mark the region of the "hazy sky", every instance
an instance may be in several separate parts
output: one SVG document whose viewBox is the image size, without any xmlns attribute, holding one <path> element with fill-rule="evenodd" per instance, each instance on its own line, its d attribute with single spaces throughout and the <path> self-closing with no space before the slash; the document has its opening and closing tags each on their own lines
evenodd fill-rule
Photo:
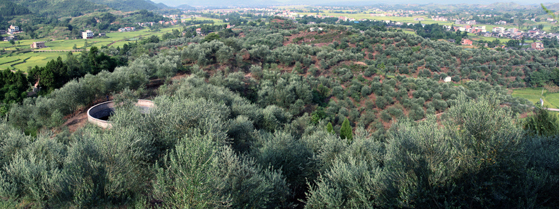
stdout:
<svg viewBox="0 0 560 209">
<path fill-rule="evenodd" d="M 453 0 L 446 0 L 377 0 L 373 1 L 369 0 L 301 0 L 203 0 L 205 1 L 197 0 L 151 0 L 154 2 L 159 3 L 163 3 L 169 6 L 177 6 L 183 4 L 194 6 L 224 6 L 247 5 L 255 5 L 300 4 L 319 5 L 332 4 L 343 5 L 346 3 L 350 5 L 357 5 L 388 4 L 402 3 L 423 4 L 433 3 L 440 4 L 459 4 L 463 3 L 474 4 L 489 4 L 497 2 L 512 2 L 520 4 L 538 4 L 542 2 L 532 0 L 528 1 L 520 0 Z"/>
</svg>

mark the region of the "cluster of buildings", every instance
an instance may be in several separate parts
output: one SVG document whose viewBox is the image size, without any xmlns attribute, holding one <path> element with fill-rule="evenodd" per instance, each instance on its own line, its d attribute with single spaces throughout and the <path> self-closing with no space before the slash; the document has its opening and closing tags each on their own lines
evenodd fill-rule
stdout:
<svg viewBox="0 0 560 209">
<path fill-rule="evenodd" d="M 135 31 L 135 27 L 125 27 L 124 28 L 120 28 L 119 27 L 118 32 L 126 32 Z"/>
<path fill-rule="evenodd" d="M 426 12 L 423 10 L 416 11 L 414 10 L 391 10 L 384 12 L 384 11 L 379 9 L 375 9 L 375 12 L 377 12 L 369 15 L 374 16 L 380 16 L 385 17 L 383 16 L 400 17 L 410 17 L 414 14 L 423 14 Z"/>
<path fill-rule="evenodd" d="M 171 21 L 159 21 L 158 23 L 162 25 L 175 25 L 179 23 L 179 20 L 175 19 Z M 180 21 L 182 22 L 186 22 L 186 20 L 184 21 Z"/>
<path fill-rule="evenodd" d="M 0 35 L 4 34 L 8 34 L 11 36 L 1 37 L 0 38 L 2 41 L 6 41 L 17 40 L 17 36 L 16 38 L 15 34 L 20 33 L 22 32 L 18 26 L 10 25 L 10 26 L 7 31 L 5 30 L 0 30 Z"/>
<path fill-rule="evenodd" d="M 535 29 L 524 31 L 522 31 L 516 28 L 509 28 L 507 29 L 503 27 L 493 27 L 491 33 L 489 32 L 480 35 L 486 36 L 485 37 L 508 38 L 518 40 L 523 39 L 521 38 L 525 37 L 525 39 L 534 39 L 541 40 L 544 38 L 551 38 L 555 37 L 558 38 L 560 34 L 556 33 L 548 33 L 545 31 L 534 28 Z"/>
<path fill-rule="evenodd" d="M 469 33 L 485 33 L 486 31 L 486 27 L 484 26 L 476 26 L 466 25 L 464 26 L 453 26 L 453 30 L 456 32 L 457 31 L 465 32 L 465 31 Z M 446 27 L 449 29 L 450 29 L 450 26 Z"/>
<path fill-rule="evenodd" d="M 530 51 L 534 50 L 538 50 L 541 51 L 545 49 L 543 43 L 541 42 L 533 42 L 530 48 L 525 48 L 524 50 Z M 470 46 L 473 44 L 472 40 L 465 38 L 463 38 L 460 43 L 464 46 Z M 502 45 L 503 46 L 496 46 L 496 48 L 501 48 L 505 49 L 506 47 Z M 449 42 L 453 42 L 455 41 L 454 39 L 450 39 Z M 486 42 L 485 46 L 488 47 L 488 45 Z"/>
<path fill-rule="evenodd" d="M 459 24 L 457 25 L 461 24 L 472 25 L 476 25 L 476 23 L 477 25 L 476 20 L 468 20 L 466 21 L 462 20 L 458 19 L 460 20 L 455 20 L 455 24 Z"/>
<path fill-rule="evenodd" d="M 187 15 L 183 14 L 181 15 L 163 15 L 163 17 L 172 19 L 176 20 L 174 19 L 184 19 L 191 18 L 202 17 L 199 15 Z"/>
<path fill-rule="evenodd" d="M 156 23 L 154 22 L 145 22 L 141 23 L 135 23 L 142 27 L 152 26 Z"/>
<path fill-rule="evenodd" d="M 13 41 L 17 40 L 17 37 L 13 35 L 10 36 L 2 37 L 2 40 L 4 41 L 8 41 L 15 40 Z"/>
<path fill-rule="evenodd" d="M 505 25 L 508 23 L 505 21 L 501 20 L 497 22 L 495 22 L 495 25 Z"/>
<path fill-rule="evenodd" d="M 447 21 L 449 20 L 445 17 L 436 16 L 432 16 L 432 20 L 437 21 Z"/>
</svg>

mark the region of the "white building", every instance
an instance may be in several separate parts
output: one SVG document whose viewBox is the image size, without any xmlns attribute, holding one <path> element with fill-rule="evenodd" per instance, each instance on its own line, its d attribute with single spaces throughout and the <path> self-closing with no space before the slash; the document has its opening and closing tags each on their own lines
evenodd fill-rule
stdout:
<svg viewBox="0 0 560 209">
<path fill-rule="evenodd" d="M 94 34 L 91 30 L 87 30 L 84 32 L 82 32 L 82 35 L 83 39 L 89 39 L 93 38 Z"/>
<path fill-rule="evenodd" d="M 503 27 L 493 27 L 492 32 L 501 33 L 503 33 L 505 30 L 505 28 Z"/>
<path fill-rule="evenodd" d="M 8 29 L 8 34 L 12 34 L 18 32 L 19 32 L 19 28 L 18 26 L 10 25 L 10 27 Z"/>
<path fill-rule="evenodd" d="M 476 25 L 476 20 L 470 20 L 465 22 L 467 23 L 465 24 L 470 25 Z"/>
</svg>

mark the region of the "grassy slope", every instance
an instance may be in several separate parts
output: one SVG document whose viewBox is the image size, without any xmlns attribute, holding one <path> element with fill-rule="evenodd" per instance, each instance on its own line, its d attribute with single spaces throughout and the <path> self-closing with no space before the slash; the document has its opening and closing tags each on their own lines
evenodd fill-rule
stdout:
<svg viewBox="0 0 560 209">
<path fill-rule="evenodd" d="M 525 98 L 534 103 L 540 102 L 540 98 L 543 98 L 544 102 L 544 105 L 549 107 L 550 108 L 556 108 L 554 109 L 560 108 L 559 103 L 559 93 L 548 93 L 545 89 L 544 92 L 544 98 L 541 94 L 542 88 L 522 88 L 524 89 L 519 89 L 513 90 L 512 95 L 512 96 L 517 97 Z"/>
</svg>

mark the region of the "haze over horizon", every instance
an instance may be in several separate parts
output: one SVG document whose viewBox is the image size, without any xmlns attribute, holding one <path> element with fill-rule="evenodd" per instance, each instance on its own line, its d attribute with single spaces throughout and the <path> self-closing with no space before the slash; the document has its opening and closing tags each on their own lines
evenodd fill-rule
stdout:
<svg viewBox="0 0 560 209">
<path fill-rule="evenodd" d="M 358 5 L 362 6 L 364 5 L 387 4 L 432 4 L 430 3 L 439 4 L 482 4 L 505 3 L 509 2 L 526 5 L 545 3 L 554 3 L 549 1 L 537 2 L 534 1 L 530 2 L 518 0 L 514 0 L 492 1 L 492 2 L 481 0 L 460 0 L 451 2 L 443 0 L 418 0 L 414 1 L 404 0 L 381 0 L 377 1 L 357 0 L 346 1 L 328 0 L 270 0 L 266 1 L 262 0 L 237 0 L 232 1 L 224 0 L 209 0 L 205 1 L 187 0 L 151 0 L 156 3 L 162 3 L 171 6 L 187 5 L 194 6 L 246 6 L 253 5 L 257 6 L 280 5 L 344 5 L 351 6 Z"/>
</svg>

